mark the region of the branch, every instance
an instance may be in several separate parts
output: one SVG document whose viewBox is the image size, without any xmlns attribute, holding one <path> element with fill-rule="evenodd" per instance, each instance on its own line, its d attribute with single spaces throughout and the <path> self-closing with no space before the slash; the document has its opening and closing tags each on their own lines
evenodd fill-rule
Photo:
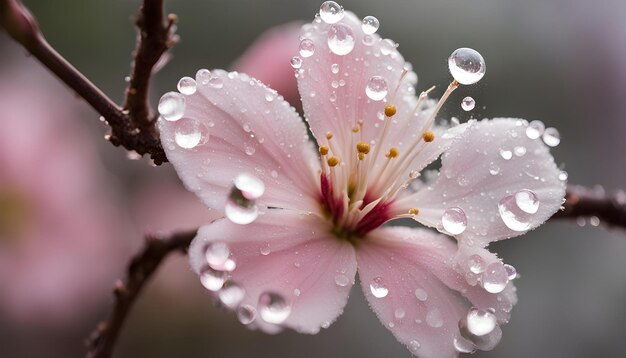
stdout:
<svg viewBox="0 0 626 358">
<path fill-rule="evenodd" d="M 107 320 L 99 323 L 89 340 L 89 350 L 87 354 L 87 358 L 106 358 L 111 357 L 118 337 L 128 314 L 143 287 L 167 255 L 177 251 L 185 253 L 196 234 L 196 230 L 187 232 L 177 233 L 167 238 L 147 237 L 146 244 L 142 251 L 133 257 L 128 267 L 126 282 L 117 281 L 113 290 L 114 296 L 114 307 Z"/>
<path fill-rule="evenodd" d="M 603 223 L 609 226 L 618 227 L 626 229 L 626 193 L 620 191 L 610 197 L 602 190 L 594 190 L 581 186 L 575 186 L 571 185 L 567 187 L 566 200 L 564 204 L 564 209 L 555 214 L 551 219 L 576 219 L 582 217 L 597 217 Z"/>
<path fill-rule="evenodd" d="M 154 125 L 155 118 L 150 117 L 147 98 L 149 79 L 155 65 L 161 57 L 176 41 L 171 29 L 175 21 L 175 16 L 169 15 L 167 25 L 163 24 L 163 0 L 145 0 L 137 23 L 140 35 L 134 58 L 133 71 L 127 92 L 124 110 L 113 101 L 62 56 L 48 43 L 40 30 L 36 20 L 27 8 L 18 0 L 0 0 L 0 23 L 12 38 L 20 44 L 61 80 L 83 98 L 98 112 L 104 117 L 111 128 L 111 134 L 106 138 L 115 146 L 122 146 L 129 150 L 133 150 L 142 155 L 149 154 L 157 165 L 167 161 L 157 130 Z"/>
</svg>

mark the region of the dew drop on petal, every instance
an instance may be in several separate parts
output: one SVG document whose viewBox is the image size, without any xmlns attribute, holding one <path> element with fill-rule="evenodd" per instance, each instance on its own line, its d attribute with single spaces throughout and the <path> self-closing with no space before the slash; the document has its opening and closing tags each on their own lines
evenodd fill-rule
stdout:
<svg viewBox="0 0 626 358">
<path fill-rule="evenodd" d="M 461 106 L 464 111 L 470 111 L 474 109 L 475 107 L 475 101 L 472 97 L 468 96 L 463 99 L 461 103 Z"/>
<path fill-rule="evenodd" d="M 315 47 L 314 42 L 310 39 L 305 38 L 300 42 L 299 49 L 299 53 L 301 57 L 306 58 L 307 58 L 313 55 L 315 51 Z"/>
<path fill-rule="evenodd" d="M 259 314 L 264 321 L 273 324 L 279 324 L 285 321 L 289 316 L 291 312 L 291 307 L 282 295 L 272 292 L 264 292 L 259 296 L 258 307 Z"/>
<path fill-rule="evenodd" d="M 158 111 L 161 116 L 166 120 L 171 121 L 175 121 L 179 120 L 183 116 L 185 109 L 185 97 L 181 93 L 175 92 L 168 92 L 163 95 L 160 99 L 158 105 Z"/>
<path fill-rule="evenodd" d="M 371 35 L 364 35 L 362 41 L 364 45 L 368 46 L 372 46 L 374 43 L 375 37 Z"/>
<path fill-rule="evenodd" d="M 385 39 L 381 41 L 380 46 L 380 50 L 382 55 L 388 55 L 392 53 L 396 47 L 396 44 L 390 39 Z"/>
<path fill-rule="evenodd" d="M 526 189 L 522 189 L 515 194 L 515 201 L 518 207 L 523 211 L 529 214 L 533 214 L 537 212 L 539 207 L 540 201 L 537 195 L 533 191 Z"/>
<path fill-rule="evenodd" d="M 417 299 L 423 302 L 427 300 L 428 296 L 427 292 L 423 289 L 422 288 L 419 288 L 415 289 L 414 293 Z"/>
<path fill-rule="evenodd" d="M 486 264 L 484 259 L 479 255 L 478 254 L 474 254 L 469 257 L 467 262 L 469 269 L 472 273 L 477 274 L 484 272 L 486 268 Z"/>
<path fill-rule="evenodd" d="M 459 336 L 454 338 L 453 343 L 454 347 L 458 352 L 463 353 L 472 353 L 475 351 L 475 347 L 473 343 L 470 341 L 464 338 Z"/>
<path fill-rule="evenodd" d="M 489 167 L 489 171 L 491 175 L 498 175 L 500 172 L 500 168 L 494 163 L 490 163 Z"/>
<path fill-rule="evenodd" d="M 209 135 L 207 130 L 203 130 L 203 126 L 199 122 L 192 119 L 185 118 L 179 120 L 176 124 L 174 132 L 174 138 L 177 145 L 182 148 L 187 149 L 192 149 L 201 144 L 205 144 L 208 140 Z"/>
<path fill-rule="evenodd" d="M 532 121 L 531 121 L 526 129 L 526 134 L 528 138 L 532 139 L 536 139 L 540 137 L 543 133 L 545 129 L 545 126 L 543 122 L 539 120 L 534 120 Z"/>
<path fill-rule="evenodd" d="M 510 280 L 512 280 L 516 278 L 517 276 L 517 272 L 514 266 L 513 266 L 509 264 L 504 264 L 504 267 L 507 273 L 509 281 Z"/>
<path fill-rule="evenodd" d="M 472 307 L 469 311 L 466 318 L 467 320 L 467 328 L 470 333 L 476 336 L 482 336 L 491 333 L 495 328 L 497 323 L 496 316 L 492 312 L 484 310 L 480 310 L 474 307 Z"/>
<path fill-rule="evenodd" d="M 224 270 L 224 266 L 229 258 L 230 254 L 230 250 L 227 244 L 219 242 L 215 242 L 208 245 L 205 250 L 205 258 L 208 264 L 213 268 L 217 270 Z"/>
<path fill-rule="evenodd" d="M 362 19 L 362 23 L 361 26 L 364 33 L 368 35 L 374 34 L 378 29 L 380 25 L 379 21 L 376 17 L 372 16 L 367 16 Z"/>
<path fill-rule="evenodd" d="M 211 291 L 216 292 L 220 290 L 226 280 L 227 273 L 222 271 L 217 271 L 207 266 L 200 274 L 200 280 L 202 285 L 207 289 Z"/>
<path fill-rule="evenodd" d="M 379 101 L 385 98 L 388 92 L 388 86 L 386 81 L 383 77 L 379 76 L 372 76 L 368 81 L 365 88 L 365 92 L 367 97 L 375 101 Z"/>
<path fill-rule="evenodd" d="M 542 138 L 545 144 L 551 147 L 555 147 L 559 145 L 560 143 L 560 135 L 557 129 L 552 127 L 548 128 L 547 127 L 543 133 L 543 134 Z"/>
<path fill-rule="evenodd" d="M 196 72 L 196 82 L 201 84 L 202 85 L 207 85 L 212 76 L 209 70 L 205 69 L 201 69 Z"/>
<path fill-rule="evenodd" d="M 421 344 L 416 340 L 411 340 L 409 343 L 409 349 L 412 353 L 416 353 L 419 349 L 421 346 Z"/>
<path fill-rule="evenodd" d="M 503 291 L 506 286 L 508 282 L 508 274 L 502 263 L 498 262 L 494 262 L 487 267 L 485 271 L 482 275 L 482 285 L 484 289 L 488 292 L 493 293 L 499 293 Z"/>
<path fill-rule="evenodd" d="M 271 253 L 271 249 L 269 243 L 267 243 L 262 246 L 261 246 L 259 250 L 261 255 L 266 256 L 270 254 Z"/>
<path fill-rule="evenodd" d="M 223 88 L 223 79 L 219 77 L 215 76 L 217 77 L 211 77 L 208 82 L 209 86 L 213 87 L 211 88 L 219 89 Z"/>
<path fill-rule="evenodd" d="M 237 313 L 238 320 L 243 324 L 246 325 L 250 324 L 255 321 L 257 314 L 257 313 L 256 309 L 252 306 L 247 304 L 243 304 L 238 308 Z"/>
<path fill-rule="evenodd" d="M 224 287 L 219 291 L 218 296 L 222 304 L 232 309 L 236 308 L 240 304 L 243 299 L 245 295 L 245 290 L 234 282 L 228 281 L 224 284 Z"/>
<path fill-rule="evenodd" d="M 504 197 L 499 201 L 498 208 L 500 216 L 503 221 L 508 228 L 515 231 L 525 231 L 530 229 L 531 225 L 531 214 L 523 210 L 517 203 L 516 194 L 512 194 Z M 532 196 L 528 196 L 528 194 L 521 194 L 522 201 L 527 201 L 522 204 L 526 210 L 533 210 L 534 206 L 538 205 L 538 198 L 536 204 Z"/>
<path fill-rule="evenodd" d="M 443 326 L 443 318 L 441 312 L 436 308 L 429 310 L 426 316 L 426 321 L 428 325 L 434 328 L 438 328 Z"/>
<path fill-rule="evenodd" d="M 516 156 L 520 157 L 525 155 L 527 151 L 526 147 L 522 146 L 517 146 L 515 147 L 514 147 L 513 151 Z"/>
<path fill-rule="evenodd" d="M 180 93 L 186 95 L 191 95 L 195 93 L 196 91 L 196 82 L 193 78 L 189 77 L 184 77 L 179 80 L 177 87 Z"/>
<path fill-rule="evenodd" d="M 250 200 L 254 200 L 258 199 L 263 195 L 265 190 L 265 186 L 263 182 L 257 177 L 247 173 L 242 173 L 235 178 L 234 183 L 235 187 L 240 190 L 242 194 L 246 199 Z"/>
<path fill-rule="evenodd" d="M 331 65 L 331 71 L 334 75 L 335 74 L 339 73 L 339 65 L 335 63 Z"/>
<path fill-rule="evenodd" d="M 325 1 L 320 7 L 319 13 L 322 20 L 323 21 L 328 24 L 334 24 L 340 21 L 344 16 L 344 9 L 337 3 L 333 1 Z"/>
<path fill-rule="evenodd" d="M 506 160 L 510 160 L 512 158 L 513 154 L 510 150 L 502 149 L 500 149 L 499 152 L 502 158 Z"/>
<path fill-rule="evenodd" d="M 467 218 L 465 212 L 461 208 L 457 207 L 452 207 L 445 210 L 442 216 L 441 221 L 444 229 L 449 233 L 453 235 L 458 235 L 464 232 L 467 226 Z"/>
<path fill-rule="evenodd" d="M 560 171 L 558 175 L 558 179 L 562 181 L 566 181 L 568 178 L 568 173 L 565 171 Z"/>
<path fill-rule="evenodd" d="M 375 277 L 370 284 L 370 290 L 374 297 L 379 298 L 383 298 L 387 296 L 389 291 L 387 287 L 386 287 L 382 278 L 380 277 Z"/>
<path fill-rule="evenodd" d="M 302 64 L 302 60 L 301 57 L 297 56 L 295 56 L 291 59 L 290 63 L 291 65 L 294 69 L 298 69 L 300 68 Z"/>
<path fill-rule="evenodd" d="M 479 81 L 484 75 L 486 71 L 486 64 L 481 54 L 474 50 L 469 48 L 459 48 L 451 54 L 448 60 L 449 70 L 454 79 L 461 84 L 470 85 Z"/>
<path fill-rule="evenodd" d="M 354 36 L 352 30 L 348 26 L 341 24 L 332 25 L 328 32 L 327 44 L 329 48 L 334 54 L 342 56 L 349 54 L 353 50 L 355 45 L 355 41 Z"/>
<path fill-rule="evenodd" d="M 232 187 L 225 206 L 225 211 L 226 217 L 234 223 L 244 225 L 253 222 L 258 216 L 258 207 L 256 204 L 256 199 L 260 198 L 264 192 L 265 186 L 261 180 L 249 174 L 243 173 L 236 178 Z"/>
<path fill-rule="evenodd" d="M 350 279 L 346 276 L 342 274 L 339 274 L 335 276 L 335 283 L 339 286 L 344 287 L 350 284 Z"/>
<path fill-rule="evenodd" d="M 394 312 L 394 317 L 398 320 L 400 320 L 404 318 L 406 314 L 406 312 L 405 310 L 401 308 L 397 308 Z"/>
</svg>

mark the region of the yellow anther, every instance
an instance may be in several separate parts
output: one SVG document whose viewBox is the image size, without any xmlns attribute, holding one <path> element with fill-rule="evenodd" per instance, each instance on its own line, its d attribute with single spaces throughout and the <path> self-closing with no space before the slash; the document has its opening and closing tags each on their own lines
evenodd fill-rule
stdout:
<svg viewBox="0 0 626 358">
<path fill-rule="evenodd" d="M 419 211 L 419 209 L 417 208 L 411 208 L 408 210 L 408 214 L 413 215 L 418 215 Z"/>
<path fill-rule="evenodd" d="M 435 135 L 433 131 L 427 130 L 429 131 L 424 132 L 422 136 L 423 140 L 426 142 L 431 142 L 435 139 Z"/>
<path fill-rule="evenodd" d="M 326 138 L 329 140 L 333 138 L 333 133 L 331 132 L 327 132 L 326 134 Z"/>
<path fill-rule="evenodd" d="M 329 151 L 329 147 L 325 145 L 323 145 L 319 147 L 319 153 L 322 155 L 327 155 Z"/>
<path fill-rule="evenodd" d="M 387 153 L 386 152 L 386 157 L 389 158 L 394 158 L 398 157 L 399 153 L 399 152 L 398 148 L 392 147 L 392 149 L 391 147 Z"/>
<path fill-rule="evenodd" d="M 358 142 L 356 145 L 356 146 L 358 153 L 367 154 L 370 152 L 370 144 L 366 142 Z"/>
<path fill-rule="evenodd" d="M 339 164 L 339 159 L 337 157 L 333 156 L 332 156 L 328 158 L 327 162 L 330 167 L 334 167 Z"/>
<path fill-rule="evenodd" d="M 358 133 L 360 131 L 360 127 L 359 125 L 355 125 L 352 129 L 353 134 L 354 133 Z"/>
<path fill-rule="evenodd" d="M 363 153 L 358 153 L 358 156 L 359 160 L 364 160 L 365 156 L 365 154 Z"/>
<path fill-rule="evenodd" d="M 391 117 L 395 115 L 396 113 L 396 108 L 394 105 L 390 104 L 389 104 L 385 106 L 384 112 L 387 117 Z"/>
</svg>

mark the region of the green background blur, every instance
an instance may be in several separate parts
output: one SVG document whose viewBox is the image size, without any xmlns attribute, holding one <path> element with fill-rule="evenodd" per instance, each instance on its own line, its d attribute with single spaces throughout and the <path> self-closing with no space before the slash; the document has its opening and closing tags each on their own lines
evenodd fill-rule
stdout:
<svg viewBox="0 0 626 358">
<path fill-rule="evenodd" d="M 412 63 L 419 77 L 418 92 L 433 85 L 443 88 L 451 81 L 445 59 L 457 47 L 471 47 L 480 51 L 487 63 L 487 74 L 477 86 L 461 87 L 443 109 L 442 116 L 470 117 L 457 104 L 468 94 L 477 100 L 476 118 L 500 116 L 539 119 L 559 129 L 563 142 L 552 151 L 558 163 L 564 163 L 571 183 L 589 185 L 602 184 L 607 191 L 626 188 L 626 21 L 626 0 L 543 0 L 344 0 L 339 3 L 359 16 L 374 15 L 381 21 L 378 33 L 399 43 L 402 55 Z M 511 322 L 503 328 L 504 338 L 494 351 L 475 354 L 482 357 L 626 357 L 626 233 L 556 221 L 520 238 L 498 243 L 494 248 L 507 262 L 515 266 L 522 277 L 516 281 L 519 297 Z M 120 357 L 410 357 L 408 351 L 380 324 L 355 286 L 344 314 L 330 328 L 313 337 L 287 332 L 272 337 L 245 329 L 233 315 L 215 308 L 199 284 L 178 292 L 159 288 L 159 275 L 176 262 L 166 264 L 138 302 L 124 330 L 117 350 Z M 273 0 L 269 1 L 166 0 L 167 11 L 177 13 L 180 42 L 174 49 L 172 61 L 155 77 L 151 99 L 154 104 L 160 93 L 174 89 L 178 78 L 202 68 L 226 68 L 267 28 L 294 20 L 311 21 L 322 1 Z M 52 45 L 115 100 L 121 102 L 136 36 L 131 19 L 138 7 L 139 1 L 26 0 Z M 105 304 L 80 324 L 49 331 L 18 329 L 0 324 L 0 352 L 2 357 L 82 357 L 84 340 L 95 324 L 110 308 Z M 133 192 L 147 174 L 125 159 L 125 152 L 103 143 L 101 152 L 106 166 L 118 178 L 121 191 Z M 92 124 L 94 141 L 101 140 L 105 130 L 98 124 L 96 112 L 86 111 L 83 120 Z M 3 33 L 0 37 L 0 53 L 21 52 Z M 149 171 L 149 175 L 172 176 L 168 167 Z"/>
</svg>

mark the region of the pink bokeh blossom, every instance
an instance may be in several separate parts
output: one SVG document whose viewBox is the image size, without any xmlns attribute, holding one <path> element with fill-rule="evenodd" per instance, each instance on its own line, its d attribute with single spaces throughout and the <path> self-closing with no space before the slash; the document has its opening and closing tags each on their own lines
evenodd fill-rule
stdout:
<svg viewBox="0 0 626 358">
<path fill-rule="evenodd" d="M 540 225 L 560 208 L 566 188 L 547 146 L 539 138 L 527 135 L 528 121 L 502 118 L 446 127 L 434 121 L 441 104 L 415 93 L 416 76 L 390 40 L 382 40 L 378 34 L 365 35 L 357 16 L 349 12 L 333 25 L 317 19 L 301 29 L 308 52 L 294 60 L 306 121 L 318 144 L 317 153 L 298 114 L 271 89 L 245 74 L 218 70 L 198 72 L 197 87 L 193 94 L 167 93 L 162 99 L 161 138 L 168 157 L 184 184 L 212 211 L 227 216 L 202 227 L 189 250 L 190 262 L 205 287 L 225 306 L 237 312 L 240 322 L 273 334 L 286 327 L 312 335 L 329 326 L 342 313 L 358 270 L 362 291 L 383 325 L 414 354 L 423 357 L 447 357 L 477 349 L 488 350 L 497 345 L 516 299 L 512 269 L 485 248 L 492 242 L 516 236 Z M 420 171 L 441 156 L 441 169 L 433 181 L 418 181 Z M 428 229 L 381 225 L 402 218 L 410 218 L 441 233 Z M 256 220 L 241 220 L 251 209 L 259 213 Z"/>
</svg>

